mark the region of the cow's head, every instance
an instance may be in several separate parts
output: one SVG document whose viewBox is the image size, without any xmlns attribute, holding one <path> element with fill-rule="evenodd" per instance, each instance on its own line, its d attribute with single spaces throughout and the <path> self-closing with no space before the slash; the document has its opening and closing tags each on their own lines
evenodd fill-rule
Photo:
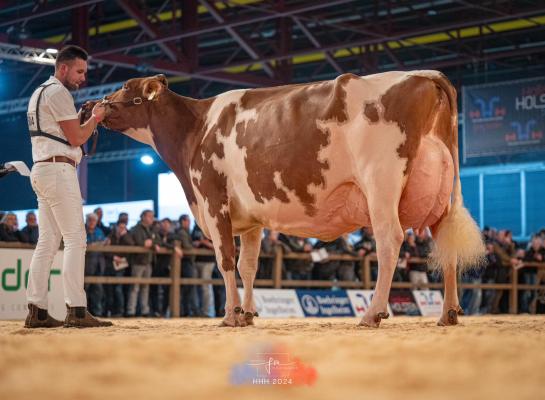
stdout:
<svg viewBox="0 0 545 400">
<path fill-rule="evenodd" d="M 149 127 L 150 123 L 150 111 L 155 102 L 159 101 L 161 97 L 167 89 L 167 78 L 163 75 L 158 75 L 151 77 L 130 79 L 124 84 L 122 88 L 102 100 L 106 108 L 105 120 L 101 124 L 109 129 L 125 133 L 128 131 Z M 92 109 L 95 104 L 101 102 L 100 100 L 86 102 L 82 109 L 83 118 L 85 120 L 91 116 Z"/>
</svg>

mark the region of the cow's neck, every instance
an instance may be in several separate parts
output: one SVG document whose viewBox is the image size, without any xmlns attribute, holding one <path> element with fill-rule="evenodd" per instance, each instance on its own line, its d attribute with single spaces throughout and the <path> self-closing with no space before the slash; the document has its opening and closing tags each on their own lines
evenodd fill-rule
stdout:
<svg viewBox="0 0 545 400">
<path fill-rule="evenodd" d="M 170 91 L 165 91 L 152 106 L 150 119 L 154 142 L 157 151 L 165 162 L 178 177 L 190 204 L 197 203 L 189 177 L 189 166 L 198 148 L 204 134 L 203 129 L 204 123 L 203 119 L 209 107 L 209 103 L 206 99 L 201 101 L 177 95 Z"/>
</svg>

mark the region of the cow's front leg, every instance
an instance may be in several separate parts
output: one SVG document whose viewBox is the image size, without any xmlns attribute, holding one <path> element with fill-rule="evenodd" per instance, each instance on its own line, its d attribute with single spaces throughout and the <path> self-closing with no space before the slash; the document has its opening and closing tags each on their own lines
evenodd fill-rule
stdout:
<svg viewBox="0 0 545 400">
<path fill-rule="evenodd" d="M 245 233 L 240 236 L 241 242 L 241 248 L 237 267 L 243 283 L 244 291 L 244 298 L 242 306 L 242 311 L 238 317 L 238 322 L 240 326 L 253 325 L 253 319 L 256 313 L 255 305 L 253 297 L 253 287 L 257 269 L 260 250 L 261 238 L 263 229 L 260 227 Z"/>
<path fill-rule="evenodd" d="M 388 207 L 384 204 L 378 204 L 375 209 L 370 208 L 372 225 L 376 241 L 378 264 L 378 277 L 373 297 L 369 308 L 361 320 L 360 325 L 370 327 L 379 327 L 381 319 L 389 318 L 387 305 L 394 271 L 398 261 L 400 247 L 404 236 L 399 220 L 396 207 Z"/>
<path fill-rule="evenodd" d="M 233 238 L 231 221 L 228 214 L 220 214 L 213 220 L 207 221 L 208 227 L 211 227 L 210 233 L 214 248 L 219 269 L 224 279 L 226 291 L 225 316 L 219 326 L 226 326 L 233 327 L 238 326 L 238 316 L 241 310 L 241 306 L 240 297 L 237 289 L 235 271 L 235 247 Z"/>
</svg>

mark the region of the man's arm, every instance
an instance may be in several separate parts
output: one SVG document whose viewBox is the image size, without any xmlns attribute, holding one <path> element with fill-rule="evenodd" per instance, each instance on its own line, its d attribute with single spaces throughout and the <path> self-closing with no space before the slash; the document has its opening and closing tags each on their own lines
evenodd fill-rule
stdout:
<svg viewBox="0 0 545 400">
<path fill-rule="evenodd" d="M 85 143 L 89 138 L 97 126 L 104 118 L 104 106 L 98 102 L 93 109 L 92 116 L 85 123 L 81 125 L 78 119 L 74 119 L 59 121 L 60 126 L 69 143 L 73 146 L 79 146 Z"/>
</svg>

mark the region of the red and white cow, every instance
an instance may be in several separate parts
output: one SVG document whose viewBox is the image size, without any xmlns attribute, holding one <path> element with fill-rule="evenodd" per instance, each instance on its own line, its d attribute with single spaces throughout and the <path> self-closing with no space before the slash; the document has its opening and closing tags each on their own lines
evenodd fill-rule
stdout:
<svg viewBox="0 0 545 400">
<path fill-rule="evenodd" d="M 434 260 L 443 269 L 445 284 L 444 311 L 438 323 L 445 325 L 456 324 L 460 310 L 456 288 L 456 267 L 471 266 L 481 258 L 484 250 L 479 230 L 463 206 L 458 164 L 457 109 L 456 91 L 441 73 L 434 71 L 390 72 L 362 77 L 346 73 L 334 80 L 261 89 L 233 90 L 204 101 L 183 97 L 168 90 L 165 76 L 129 80 L 121 89 L 104 100 L 107 108 L 104 125 L 153 147 L 180 180 L 198 224 L 213 242 L 218 263 L 226 284 L 226 313 L 223 326 L 245 326 L 253 323 L 254 303 L 252 295 L 263 227 L 293 235 L 330 240 L 361 227 L 372 227 L 376 239 L 379 273 L 373 302 L 360 324 L 377 327 L 387 315 L 387 302 L 404 230 L 430 227 L 435 241 Z M 242 303 L 236 287 L 234 235 L 240 235 L 241 247 L 238 268 L 245 290 Z"/>
</svg>

